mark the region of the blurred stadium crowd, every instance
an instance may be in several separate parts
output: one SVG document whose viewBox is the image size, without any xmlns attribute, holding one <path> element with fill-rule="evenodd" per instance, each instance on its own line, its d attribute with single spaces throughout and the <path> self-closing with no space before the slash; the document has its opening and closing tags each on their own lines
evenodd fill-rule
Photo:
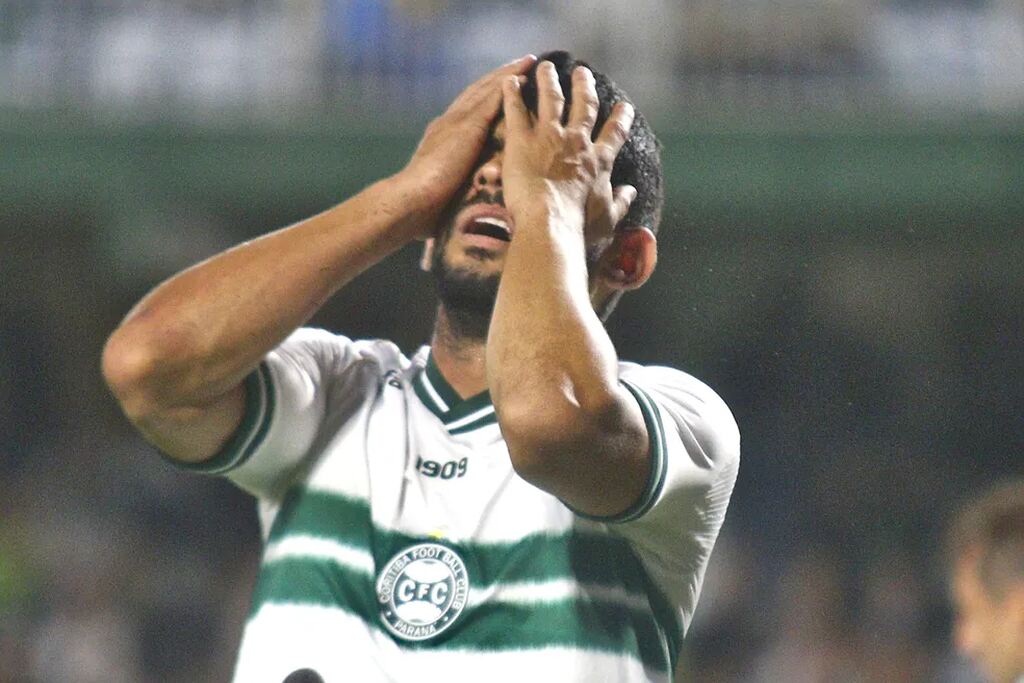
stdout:
<svg viewBox="0 0 1024 683">
<path fill-rule="evenodd" d="M 1024 376 L 1020 208 L 989 207 L 1005 224 L 976 232 L 968 215 L 939 226 L 921 226 L 895 208 L 884 220 L 841 235 L 789 232 L 784 224 L 744 233 L 732 225 L 687 225 L 687 210 L 669 195 L 669 211 L 686 229 L 667 237 L 660 280 L 622 305 L 610 325 L 622 357 L 683 367 L 704 378 L 724 396 L 738 417 L 744 444 L 740 478 L 687 643 L 682 681 L 977 681 L 976 674 L 952 652 L 940 542 L 943 527 L 958 501 L 984 483 L 1024 470 Z M 672 129 L 686 112 L 747 113 L 825 110 L 844 115 L 896 108 L 927 118 L 952 112 L 997 113 L 1018 124 L 1024 109 L 1024 4 L 1018 0 L 967 0 L 933 3 L 898 0 L 491 1 L 243 0 L 172 2 L 8 0 L 0 4 L 0 137 L 54 110 L 159 122 L 199 119 L 231 136 L 239 116 L 298 126 L 310 112 L 415 111 L 423 121 L 481 69 L 528 51 L 566 45 L 621 81 L 655 120 Z M 252 501 L 222 481 L 178 474 L 135 436 L 102 388 L 97 364 L 104 339 L 134 300 L 164 276 L 220 248 L 322 207 L 307 198 L 266 212 L 237 205 L 140 207 L 112 227 L 88 190 L 104 170 L 87 164 L 59 206 L 16 188 L 25 168 L 45 172 L 47 159 L 4 159 L 0 141 L 0 236 L 5 244 L 0 278 L 0 682 L 209 681 L 228 679 L 258 560 L 259 541 Z M 414 254 L 406 253 L 332 303 L 315 322 L 351 335 L 388 335 L 410 351 L 427 336 L 430 282 L 415 275 Z M 1006 167 L 1022 165 L 1020 127 L 1011 122 Z M 424 290 L 418 299 L 396 285 L 412 280 Z"/>
<path fill-rule="evenodd" d="M 1024 99 L 1024 7 L 1019 0 L 691 0 L 655 0 L 562 2 L 558 0 L 313 0 L 194 0 L 182 3 L 159 0 L 7 0 L 0 7 L 0 105 L 30 107 L 71 105 L 165 115 L 169 103 L 200 116 L 242 106 L 254 113 L 277 117 L 312 107 L 364 100 L 400 107 L 435 106 L 447 102 L 480 67 L 509 59 L 510 49 L 540 51 L 567 44 L 628 84 L 633 97 L 670 111 L 681 106 L 871 108 L 895 103 L 920 109 L 933 106 L 1001 111 L 1020 107 Z"/>
</svg>

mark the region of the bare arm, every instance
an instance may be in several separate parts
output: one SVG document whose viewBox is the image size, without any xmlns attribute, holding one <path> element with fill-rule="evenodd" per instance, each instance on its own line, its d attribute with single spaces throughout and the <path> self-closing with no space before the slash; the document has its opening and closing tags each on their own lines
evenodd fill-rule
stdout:
<svg viewBox="0 0 1024 683">
<path fill-rule="evenodd" d="M 619 104 L 594 142 L 590 140 L 597 109 L 592 74 L 579 68 L 573 75 L 574 99 L 567 125 L 559 124 L 564 102 L 553 67 L 543 63 L 538 70 L 538 120 L 531 122 L 515 82 L 505 82 L 506 135 L 503 176 L 507 202 L 515 223 L 515 235 L 509 247 L 488 339 L 487 363 L 490 391 L 513 462 L 520 475 L 584 513 L 603 516 L 621 513 L 640 497 L 649 472 L 647 431 L 637 401 L 618 382 L 617 354 L 590 302 L 585 246 L 589 242 L 608 239 L 617 220 L 624 216 L 635 191 L 627 187 L 613 194 L 607 176 L 632 122 L 632 108 Z M 586 205 L 595 194 L 601 194 L 608 213 L 603 227 L 585 226 Z"/>
<path fill-rule="evenodd" d="M 526 57 L 496 70 L 470 86 L 427 130 L 417 151 L 403 171 L 373 185 L 346 202 L 299 223 L 238 246 L 186 270 L 158 286 L 135 307 L 108 340 L 103 356 L 103 374 L 129 418 L 147 438 L 173 458 L 192 463 L 214 455 L 241 422 L 245 397 L 242 382 L 268 352 L 309 319 L 326 300 L 356 276 L 413 239 L 431 237 L 441 209 L 466 178 L 478 156 L 501 103 L 500 80 L 523 72 L 533 61 Z"/>
</svg>

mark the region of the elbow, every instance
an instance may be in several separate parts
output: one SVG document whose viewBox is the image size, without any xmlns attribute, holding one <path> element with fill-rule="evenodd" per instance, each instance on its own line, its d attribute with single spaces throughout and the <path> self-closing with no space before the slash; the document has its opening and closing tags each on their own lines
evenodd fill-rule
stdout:
<svg viewBox="0 0 1024 683">
<path fill-rule="evenodd" d="M 118 329 L 108 340 L 103 350 L 101 361 L 102 375 L 108 387 L 120 404 L 125 413 L 132 419 L 140 418 L 149 412 L 152 401 L 148 398 L 158 364 L 153 348 L 149 345 L 135 342 L 128 339 L 123 329 Z"/>
<path fill-rule="evenodd" d="M 108 340 L 102 352 L 101 367 L 103 378 L 125 413 L 134 422 L 144 421 L 146 417 L 158 413 L 161 409 L 174 404 L 174 397 L 181 391 L 171 372 L 184 345 L 170 335 L 158 335 L 154 332 L 133 326 L 129 323 L 117 329 Z"/>
<path fill-rule="evenodd" d="M 507 406 L 496 410 L 501 431 L 508 448 L 512 465 L 517 474 L 525 480 L 536 484 L 547 478 L 546 472 L 553 467 L 558 454 L 564 451 L 564 445 L 572 440 L 571 430 L 572 420 L 561 416 L 559 410 L 549 408 L 545 410 L 531 409 L 527 406 Z"/>
<path fill-rule="evenodd" d="M 614 422 L 619 409 L 613 399 L 602 405 L 581 406 L 575 402 L 563 398 L 539 403 L 521 402 L 496 407 L 499 424 L 508 447 L 513 468 L 521 478 L 537 485 L 563 475 L 582 444 L 591 443 Z"/>
</svg>

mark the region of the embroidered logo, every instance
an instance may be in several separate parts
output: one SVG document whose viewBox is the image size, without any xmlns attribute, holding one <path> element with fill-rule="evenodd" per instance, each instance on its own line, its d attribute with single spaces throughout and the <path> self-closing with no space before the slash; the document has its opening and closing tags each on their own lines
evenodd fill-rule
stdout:
<svg viewBox="0 0 1024 683">
<path fill-rule="evenodd" d="M 385 566 L 378 577 L 376 590 L 383 623 L 392 634 L 405 640 L 418 641 L 430 639 L 447 629 L 458 617 L 466 606 L 469 584 L 465 564 L 459 555 L 449 547 L 436 543 L 422 543 L 406 549 L 395 555 Z"/>
</svg>

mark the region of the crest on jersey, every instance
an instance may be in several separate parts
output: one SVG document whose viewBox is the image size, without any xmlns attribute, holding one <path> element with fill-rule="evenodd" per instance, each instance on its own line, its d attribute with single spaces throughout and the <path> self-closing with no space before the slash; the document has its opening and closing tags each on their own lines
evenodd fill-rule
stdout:
<svg viewBox="0 0 1024 683">
<path fill-rule="evenodd" d="M 448 546 L 436 543 L 422 543 L 410 547 L 395 555 L 385 566 L 378 576 L 376 591 L 383 623 L 392 634 L 405 640 L 418 641 L 430 639 L 450 627 L 462 612 L 467 602 L 469 583 L 465 564 L 460 556 Z"/>
</svg>

